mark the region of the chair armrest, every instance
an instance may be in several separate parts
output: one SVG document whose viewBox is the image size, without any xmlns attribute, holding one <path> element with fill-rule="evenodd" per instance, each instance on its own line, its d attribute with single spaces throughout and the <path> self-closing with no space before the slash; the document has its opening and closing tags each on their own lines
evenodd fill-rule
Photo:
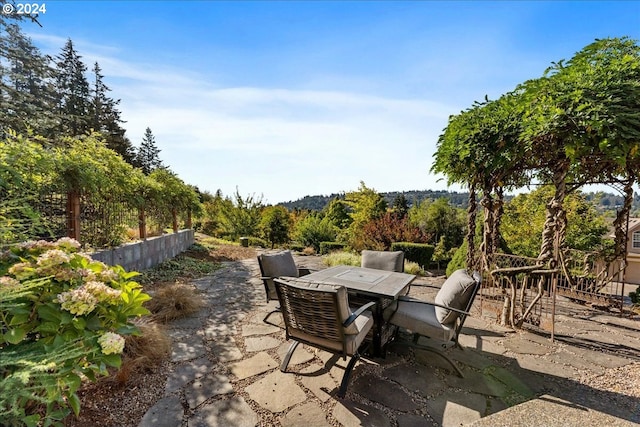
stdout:
<svg viewBox="0 0 640 427">
<path fill-rule="evenodd" d="M 470 315 L 470 312 L 469 312 L 452 307 L 435 303 L 436 302 L 431 302 L 420 300 L 413 298 L 400 296 L 402 297 L 397 298 L 398 302 L 402 302 L 422 304 L 434 306 L 439 307 L 456 312 L 461 314 Z"/>
<path fill-rule="evenodd" d="M 359 316 L 365 311 L 376 304 L 376 302 L 372 301 L 362 306 L 352 313 L 343 324 L 344 328 L 348 326 L 355 321 L 355 319 Z"/>
<path fill-rule="evenodd" d="M 298 276 L 304 276 L 312 273 L 316 271 L 318 271 L 304 267 L 298 267 Z"/>
</svg>

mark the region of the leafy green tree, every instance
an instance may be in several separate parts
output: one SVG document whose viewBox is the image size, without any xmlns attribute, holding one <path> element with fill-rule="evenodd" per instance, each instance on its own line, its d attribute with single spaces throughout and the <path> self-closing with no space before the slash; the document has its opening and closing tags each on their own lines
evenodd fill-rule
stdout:
<svg viewBox="0 0 640 427">
<path fill-rule="evenodd" d="M 519 194 L 506 205 L 501 229 L 504 240 L 511 252 L 518 255 L 532 257 L 538 256 L 542 242 L 542 232 L 546 217 L 546 206 L 549 200 L 553 199 L 554 191 L 551 186 L 543 186 L 530 193 Z M 567 196 L 565 203 L 565 208 L 567 212 L 567 224 L 566 243 L 569 248 L 587 251 L 594 251 L 603 247 L 603 240 L 608 230 L 606 220 L 600 215 L 592 204 L 588 203 L 580 191 Z"/>
<path fill-rule="evenodd" d="M 354 250 L 359 251 L 366 248 L 365 238 L 363 231 L 365 225 L 371 221 L 380 217 L 386 212 L 387 204 L 383 197 L 373 189 L 366 187 L 365 183 L 361 182 L 358 191 L 347 193 L 345 196 L 345 203 L 349 209 L 349 215 L 352 221 L 346 231 L 346 238 L 347 242 Z"/>
<path fill-rule="evenodd" d="M 337 197 L 330 201 L 325 210 L 325 215 L 331 223 L 340 229 L 344 229 L 348 228 L 352 221 L 350 216 L 348 207 L 344 201 Z"/>
<path fill-rule="evenodd" d="M 163 167 L 162 161 L 160 159 L 159 154 L 161 150 L 157 147 L 154 135 L 149 127 L 147 127 L 140 146 L 138 149 L 135 159 L 135 165 L 142 169 L 145 174 L 148 175 L 155 170 Z"/>
<path fill-rule="evenodd" d="M 271 243 L 272 250 L 276 244 L 282 244 L 288 242 L 291 225 L 292 220 L 287 209 L 281 206 L 268 206 L 262 212 L 260 224 L 260 229 L 264 238 Z"/>
<path fill-rule="evenodd" d="M 316 213 L 311 213 L 297 222 L 294 229 L 294 239 L 298 242 L 308 247 L 313 247 L 317 254 L 320 252 L 320 242 L 330 242 L 335 241 L 337 234 L 337 228 L 328 216 L 323 217 Z"/>
<path fill-rule="evenodd" d="M 228 198 L 228 203 L 223 203 L 221 215 L 222 228 L 225 236 L 235 240 L 243 236 L 257 236 L 259 231 L 259 226 L 261 217 L 262 203 L 262 197 L 257 198 L 253 195 L 250 195 L 245 198 L 242 197 L 237 188 L 233 200 Z"/>
<path fill-rule="evenodd" d="M 439 198 L 434 201 L 425 200 L 413 206 L 409 211 L 409 218 L 411 223 L 416 226 L 427 236 L 429 236 L 427 243 L 437 246 L 442 238 L 444 245 L 444 250 L 448 251 L 453 248 L 460 246 L 464 238 L 466 227 L 464 211 L 450 205 L 448 199 L 444 198 Z"/>
<path fill-rule="evenodd" d="M 57 56 L 56 71 L 57 111 L 59 122 L 59 130 L 61 135 L 72 136 L 87 135 L 91 130 L 92 107 L 89 84 L 85 74 L 87 70 L 86 65 L 82 62 L 81 57 L 75 49 L 72 40 L 68 39 L 60 54 Z"/>
</svg>

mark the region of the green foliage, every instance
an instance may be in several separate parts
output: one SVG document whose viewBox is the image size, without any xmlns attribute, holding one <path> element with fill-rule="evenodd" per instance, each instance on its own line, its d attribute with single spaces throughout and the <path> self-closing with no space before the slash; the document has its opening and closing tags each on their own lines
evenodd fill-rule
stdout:
<svg viewBox="0 0 640 427">
<path fill-rule="evenodd" d="M 418 263 L 409 261 L 405 261 L 404 266 L 404 272 L 408 274 L 418 275 L 422 275 L 424 274 L 424 270 L 423 269 Z"/>
<path fill-rule="evenodd" d="M 137 273 L 128 273 L 120 267 L 109 267 L 77 251 L 80 243 L 64 237 L 56 242 L 29 242 L 12 247 L 0 257 L 0 350 L 0 424 L 48 424 L 61 420 L 71 410 L 77 414 L 80 409 L 80 402 L 76 393 L 81 384 L 81 377 L 95 380 L 96 376 L 106 374 L 108 366 L 119 367 L 124 343 L 124 336 L 134 334 L 138 331 L 130 320 L 149 313 L 142 305 L 151 298 L 142 292 L 139 284 L 131 280 Z M 40 405 L 41 412 L 30 412 L 39 407 L 33 405 Z"/>
<path fill-rule="evenodd" d="M 337 229 L 330 219 L 326 216 L 321 218 L 318 214 L 309 214 L 296 224 L 294 232 L 294 239 L 298 242 L 308 247 L 313 247 L 316 252 L 317 253 L 321 252 L 321 242 L 330 241 L 335 240 L 337 233 Z"/>
<path fill-rule="evenodd" d="M 324 263 L 329 266 L 343 265 L 360 266 L 361 264 L 361 256 L 350 252 L 346 252 L 334 251 L 323 257 Z"/>
<path fill-rule="evenodd" d="M 391 245 L 391 251 L 403 251 L 404 253 L 405 260 L 415 262 L 424 268 L 428 268 L 431 262 L 431 260 L 434 250 L 434 245 L 408 242 L 396 242 Z"/>
<path fill-rule="evenodd" d="M 506 204 L 501 226 L 501 234 L 510 251 L 517 255 L 532 257 L 538 257 L 542 241 L 542 231 L 545 223 L 546 205 L 553 196 L 553 187 L 543 186 L 530 193 L 520 194 Z M 582 194 L 578 192 L 570 195 L 565 199 L 564 206 L 567 213 L 567 221 L 566 244 L 568 248 L 586 251 L 593 251 L 603 248 L 603 239 L 608 230 L 607 224 L 604 217 L 597 212 L 593 205 L 586 201 Z"/>
<path fill-rule="evenodd" d="M 233 202 L 230 198 L 225 199 L 225 202 L 220 204 L 220 218 L 223 237 L 227 238 L 234 241 L 243 236 L 257 236 L 259 233 L 259 226 L 261 217 L 262 203 L 262 198 L 256 198 L 253 194 L 243 198 L 236 189 Z"/>
<path fill-rule="evenodd" d="M 448 251 L 452 248 L 458 247 L 462 242 L 464 238 L 466 227 L 466 212 L 459 208 L 451 206 L 446 198 L 440 198 L 433 201 L 425 200 L 420 203 L 413 206 L 409 211 L 409 219 L 411 224 L 419 228 L 425 236 L 429 236 L 428 243 L 436 245 L 443 239 L 444 250 Z"/>
<path fill-rule="evenodd" d="M 630 293 L 629 291 L 629 296 L 633 305 L 640 305 L 640 293 L 636 291 L 631 291 Z"/>
<path fill-rule="evenodd" d="M 254 247 L 260 247 L 267 248 L 269 245 L 267 241 L 259 237 L 252 236 L 248 236 L 248 245 Z"/>
<path fill-rule="evenodd" d="M 324 241 L 325 242 L 320 242 L 320 244 L 319 248 L 320 248 L 319 252 L 321 255 L 325 255 L 335 251 L 342 250 L 345 248 L 345 243 Z"/>
<path fill-rule="evenodd" d="M 466 261 L 467 249 L 468 247 L 466 239 L 461 246 L 455 250 L 455 252 L 451 260 L 448 264 L 446 270 L 446 275 L 449 276 L 455 271 L 459 269 L 467 268 Z"/>
<path fill-rule="evenodd" d="M 147 127 L 141 143 L 135 156 L 134 164 L 141 169 L 144 174 L 147 175 L 158 169 L 164 168 L 161 160 L 159 156 L 161 150 L 157 148 L 154 135 L 149 127 Z"/>
<path fill-rule="evenodd" d="M 260 229 L 264 238 L 271 243 L 271 248 L 274 248 L 276 244 L 282 244 L 289 241 L 289 234 L 292 224 L 292 220 L 287 209 L 281 206 L 268 206 L 262 213 L 260 224 Z"/>
<path fill-rule="evenodd" d="M 345 196 L 345 203 L 349 209 L 349 214 L 351 222 L 346 230 L 345 239 L 349 246 L 355 250 L 359 251 L 366 248 L 366 240 L 363 234 L 365 225 L 373 220 L 382 216 L 386 210 L 387 204 L 383 197 L 373 189 L 366 187 L 365 183 L 361 182 L 358 191 L 347 193 Z"/>
<path fill-rule="evenodd" d="M 336 227 L 340 229 L 344 229 L 348 228 L 352 221 L 350 216 L 348 207 L 344 201 L 337 197 L 332 199 L 324 210 L 326 218 Z"/>
<path fill-rule="evenodd" d="M 183 278 L 197 278 L 205 276 L 212 273 L 221 268 L 219 263 L 202 259 L 198 259 L 185 254 L 181 254 L 173 258 L 165 261 L 149 269 L 143 271 L 140 275 L 138 281 L 144 285 L 153 283 L 174 282 L 178 279 Z"/>
</svg>

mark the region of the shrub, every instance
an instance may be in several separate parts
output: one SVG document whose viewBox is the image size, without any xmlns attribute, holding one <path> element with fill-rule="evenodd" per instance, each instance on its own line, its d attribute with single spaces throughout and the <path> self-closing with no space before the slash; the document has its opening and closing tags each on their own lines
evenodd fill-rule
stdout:
<svg viewBox="0 0 640 427">
<path fill-rule="evenodd" d="M 405 261 L 404 266 L 404 270 L 406 274 L 420 275 L 425 274 L 423 270 L 417 263 L 409 261 Z"/>
<path fill-rule="evenodd" d="M 0 337 L 0 425 L 49 425 L 62 419 L 72 410 L 77 415 L 80 410 L 80 402 L 76 392 L 84 377 L 94 381 L 98 375 L 106 375 L 108 366 L 119 367 L 126 336 L 138 333 L 139 329 L 132 322 L 133 318 L 150 313 L 141 305 L 151 298 L 140 290 L 141 286 L 130 279 L 139 273 L 127 273 L 121 266 L 109 267 L 103 263 L 91 259 L 88 255 L 76 252 L 80 245 L 76 240 L 64 238 L 54 242 L 29 242 L 14 246 L 0 255 L 0 329 L 3 333 Z"/>
<path fill-rule="evenodd" d="M 337 251 L 329 254 L 324 257 L 324 263 L 329 266 L 343 265 L 360 266 L 361 264 L 361 256 L 350 252 L 337 252 Z"/>
<path fill-rule="evenodd" d="M 338 242 L 320 242 L 320 247 L 319 245 L 321 255 L 325 255 L 337 250 L 342 250 L 345 248 L 345 244 Z"/>
<path fill-rule="evenodd" d="M 446 275 L 449 276 L 455 271 L 462 268 L 466 268 L 467 244 L 466 239 L 463 244 L 456 250 L 451 260 L 448 264 L 446 270 Z"/>
<path fill-rule="evenodd" d="M 265 248 L 269 247 L 269 245 L 266 240 L 263 239 L 258 237 L 248 237 L 248 242 L 249 246 L 257 247 L 261 247 Z"/>
<path fill-rule="evenodd" d="M 316 253 L 320 253 L 320 243 L 324 241 L 333 241 L 336 237 L 337 230 L 327 217 L 321 219 L 316 215 L 308 215 L 296 224 L 294 235 L 297 241 L 304 245 L 313 247 Z"/>
<path fill-rule="evenodd" d="M 416 242 L 426 242 L 426 238 L 418 227 L 411 225 L 407 218 L 399 218 L 391 212 L 387 212 L 379 218 L 372 219 L 363 226 L 361 237 L 362 249 L 383 250 L 389 250 L 394 242 L 401 242 L 405 241 Z"/>
<path fill-rule="evenodd" d="M 391 245 L 391 251 L 403 251 L 404 253 L 405 260 L 415 262 L 424 268 L 428 268 L 434 251 L 434 246 L 428 244 L 404 242 L 396 242 Z"/>
</svg>

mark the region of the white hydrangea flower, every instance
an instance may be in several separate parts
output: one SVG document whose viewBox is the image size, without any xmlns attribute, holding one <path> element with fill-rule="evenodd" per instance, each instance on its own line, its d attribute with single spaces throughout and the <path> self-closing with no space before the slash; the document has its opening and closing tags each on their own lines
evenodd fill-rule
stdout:
<svg viewBox="0 0 640 427">
<path fill-rule="evenodd" d="M 111 332 L 107 332 L 99 337 L 98 342 L 102 349 L 102 353 L 107 354 L 121 354 L 124 348 L 125 340 L 121 335 Z"/>
</svg>

